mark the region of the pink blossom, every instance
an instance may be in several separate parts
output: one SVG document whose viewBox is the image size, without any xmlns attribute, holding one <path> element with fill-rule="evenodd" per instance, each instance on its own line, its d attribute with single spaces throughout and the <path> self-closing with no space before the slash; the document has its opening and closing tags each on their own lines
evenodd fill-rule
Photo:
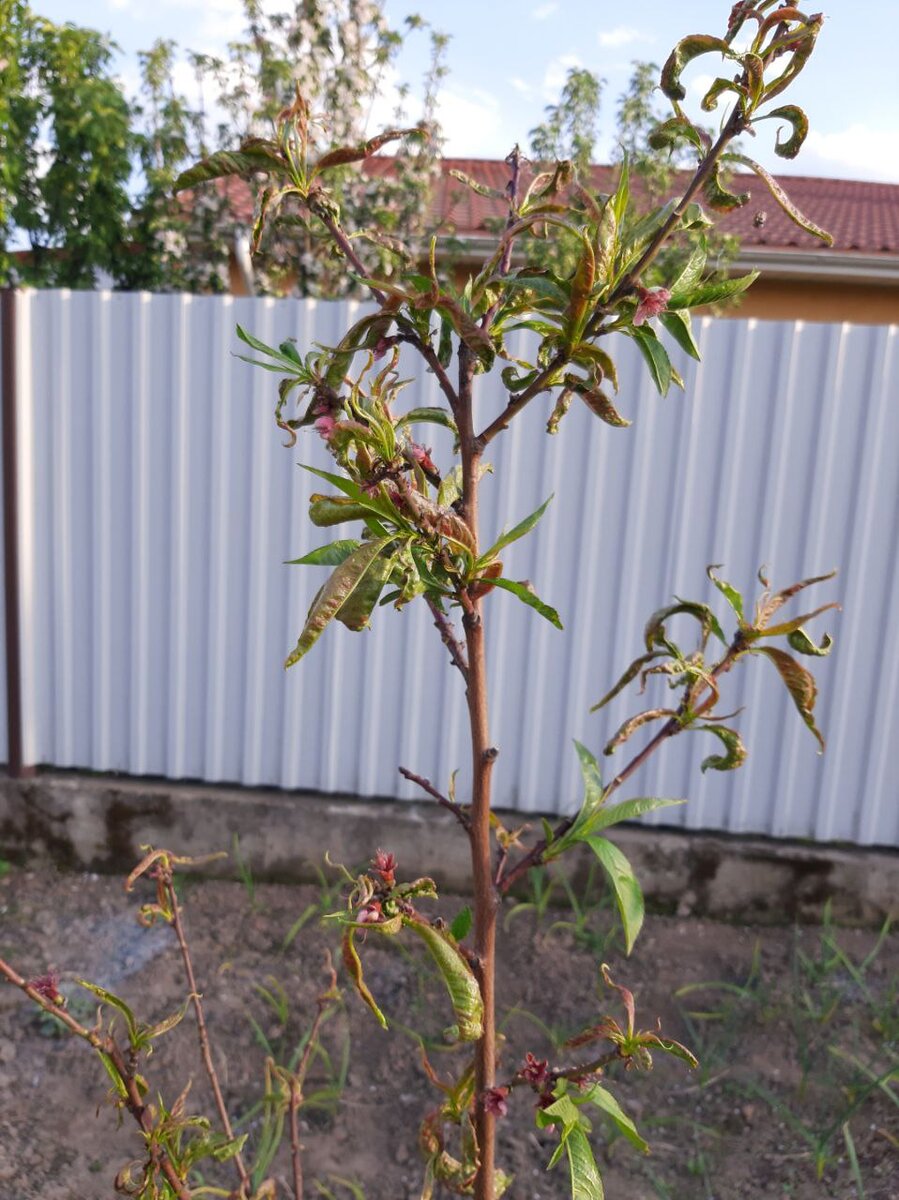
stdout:
<svg viewBox="0 0 899 1200">
<path fill-rule="evenodd" d="M 357 922 L 361 924 L 376 923 L 380 922 L 382 918 L 382 913 L 380 901 L 373 901 L 362 907 L 357 914 Z"/>
<path fill-rule="evenodd" d="M 329 414 L 324 414 L 316 419 L 314 423 L 314 427 L 319 434 L 325 441 L 329 440 L 335 428 L 337 423 L 334 417 Z"/>
<path fill-rule="evenodd" d="M 410 455 L 425 471 L 436 472 L 437 469 L 430 456 L 430 450 L 416 443 L 412 442 L 409 449 Z"/>
<path fill-rule="evenodd" d="M 639 302 L 633 318 L 633 326 L 640 326 L 648 319 L 656 317 L 666 310 L 671 295 L 669 289 L 661 288 L 646 289 L 638 286 L 637 291 L 639 298 Z"/>
<path fill-rule="evenodd" d="M 485 1090 L 483 1097 L 484 1111 L 498 1117 L 505 1117 L 508 1112 L 507 1098 L 509 1091 L 508 1087 L 496 1087 Z"/>
<path fill-rule="evenodd" d="M 372 861 L 372 865 L 376 873 L 380 875 L 384 884 L 388 887 L 392 887 L 395 881 L 396 859 L 393 853 L 379 849 Z"/>
<path fill-rule="evenodd" d="M 27 986 L 40 994 L 43 998 L 56 1005 L 63 1005 L 64 999 L 58 990 L 59 978 L 57 971 L 51 969 L 43 975 L 28 981 Z"/>
<path fill-rule="evenodd" d="M 526 1081 L 536 1088 L 543 1088 L 549 1081 L 548 1061 L 544 1060 L 539 1060 L 529 1051 L 526 1055 L 525 1066 L 521 1069 L 521 1074 Z"/>
</svg>

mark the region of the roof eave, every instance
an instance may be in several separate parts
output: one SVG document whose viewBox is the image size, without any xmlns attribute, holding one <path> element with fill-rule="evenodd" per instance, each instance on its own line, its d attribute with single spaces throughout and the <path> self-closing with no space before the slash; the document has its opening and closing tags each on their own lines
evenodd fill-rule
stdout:
<svg viewBox="0 0 899 1200">
<path fill-rule="evenodd" d="M 899 284 L 899 256 L 848 251 L 820 250 L 790 250 L 742 245 L 732 267 L 737 271 L 759 269 L 770 279 L 860 282 L 871 285 L 892 286 Z"/>
</svg>

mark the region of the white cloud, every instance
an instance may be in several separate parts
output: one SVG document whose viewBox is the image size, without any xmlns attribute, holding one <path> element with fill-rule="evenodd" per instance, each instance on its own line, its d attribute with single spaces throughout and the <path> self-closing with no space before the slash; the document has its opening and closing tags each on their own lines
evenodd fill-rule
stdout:
<svg viewBox="0 0 899 1200">
<path fill-rule="evenodd" d="M 463 95 L 449 87 L 441 90 L 438 96 L 438 116 L 445 140 L 444 153 L 451 157 L 495 157 L 499 152 L 498 148 L 502 141 L 502 120 L 501 107 L 497 98 L 489 92 L 477 89 L 470 89 Z M 508 153 L 509 147 L 502 153 Z"/>
<path fill-rule="evenodd" d="M 555 0 L 549 0 L 549 2 L 540 5 L 532 11 L 531 16 L 533 20 L 542 21 L 547 19 L 558 11 L 559 5 Z"/>
<path fill-rule="evenodd" d="M 510 77 L 508 81 L 511 87 L 521 94 L 527 96 L 533 94 L 533 88 L 530 84 L 518 77 Z"/>
<path fill-rule="evenodd" d="M 698 103 L 707 92 L 712 85 L 717 76 L 707 73 L 696 74 L 686 82 L 686 88 L 688 99 L 688 103 L 690 101 Z M 727 96 L 723 97 L 726 101 Z"/>
<path fill-rule="evenodd" d="M 599 45 L 604 48 L 618 48 L 632 43 L 636 41 L 645 40 L 645 35 L 632 27 L 618 26 L 611 30 L 600 32 L 598 36 Z"/>
<path fill-rule="evenodd" d="M 572 54 L 564 54 L 550 61 L 545 71 L 542 90 L 546 99 L 551 102 L 556 102 L 565 83 L 568 74 L 571 69 L 583 67 L 579 56 Z"/>
<path fill-rule="evenodd" d="M 812 129 L 803 147 L 801 157 L 791 168 L 806 174 L 818 173 L 843 177 L 899 183 L 899 129 L 876 130 L 856 122 L 845 129 L 827 133 Z"/>
</svg>

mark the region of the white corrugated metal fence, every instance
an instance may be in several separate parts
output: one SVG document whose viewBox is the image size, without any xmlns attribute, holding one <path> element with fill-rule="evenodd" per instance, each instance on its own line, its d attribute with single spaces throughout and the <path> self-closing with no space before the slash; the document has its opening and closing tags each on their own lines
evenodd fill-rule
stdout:
<svg viewBox="0 0 899 1200">
<path fill-rule="evenodd" d="M 232 358 L 238 320 L 264 340 L 335 343 L 351 318 L 348 304 L 33 291 L 17 296 L 24 761 L 91 770 L 407 798 L 416 794 L 395 772 L 400 762 L 442 783 L 466 758 L 463 696 L 423 605 L 377 611 L 371 633 L 329 629 L 302 665 L 285 674 L 280 666 L 324 573 L 282 564 L 328 539 L 305 518 L 308 495 L 321 484 L 296 466 L 298 459 L 327 465 L 319 440 L 308 435 L 287 452 L 272 421 L 276 378 Z M 574 408 L 555 439 L 546 437 L 538 404 L 493 445 L 495 474 L 485 480 L 483 518 L 488 532 L 519 520 L 553 492 L 556 498 L 533 536 L 508 551 L 507 567 L 559 610 L 567 630 L 561 634 L 505 593 L 488 601 L 498 804 L 526 811 L 568 810 L 579 792 L 572 736 L 597 749 L 638 700 L 624 696 L 598 717 L 587 711 L 641 647 L 643 621 L 674 594 L 720 604 L 704 573 L 709 562 L 749 592 L 762 562 L 778 585 L 840 566 L 840 577 L 810 599 L 841 601 L 845 612 L 823 623 L 837 638 L 831 657 L 811 663 L 820 680 L 819 721 L 830 743 L 822 759 L 768 662 L 752 661 L 728 685 L 726 708 L 746 707 L 738 721 L 751 755 L 742 771 L 700 776 L 698 762 L 718 746 L 699 734 L 676 739 L 632 781 L 631 793 L 690 797 L 689 805 L 663 814 L 690 827 L 890 845 L 899 843 L 899 806 L 888 758 L 899 700 L 899 657 L 888 648 L 899 571 L 899 379 L 895 328 L 702 320 L 697 328 L 704 362 L 682 364 L 687 394 L 658 399 L 630 342 L 615 345 L 622 383 L 620 406 L 635 425 L 616 431 Z M 416 382 L 416 404 L 441 402 L 433 378 Z M 480 402 L 485 417 L 501 404 L 501 391 L 486 382 Z"/>
</svg>

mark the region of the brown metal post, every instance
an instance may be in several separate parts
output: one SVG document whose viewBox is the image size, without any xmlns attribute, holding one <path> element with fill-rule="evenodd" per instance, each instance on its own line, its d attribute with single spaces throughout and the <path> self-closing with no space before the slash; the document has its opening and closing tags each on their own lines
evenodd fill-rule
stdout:
<svg viewBox="0 0 899 1200">
<path fill-rule="evenodd" d="M 2 398 L 2 467 L 3 549 L 8 747 L 8 774 L 14 778 L 34 774 L 34 768 L 23 763 L 20 612 L 18 521 L 16 325 L 16 292 L 12 289 L 3 289 L 0 293 L 0 394 Z"/>
</svg>

